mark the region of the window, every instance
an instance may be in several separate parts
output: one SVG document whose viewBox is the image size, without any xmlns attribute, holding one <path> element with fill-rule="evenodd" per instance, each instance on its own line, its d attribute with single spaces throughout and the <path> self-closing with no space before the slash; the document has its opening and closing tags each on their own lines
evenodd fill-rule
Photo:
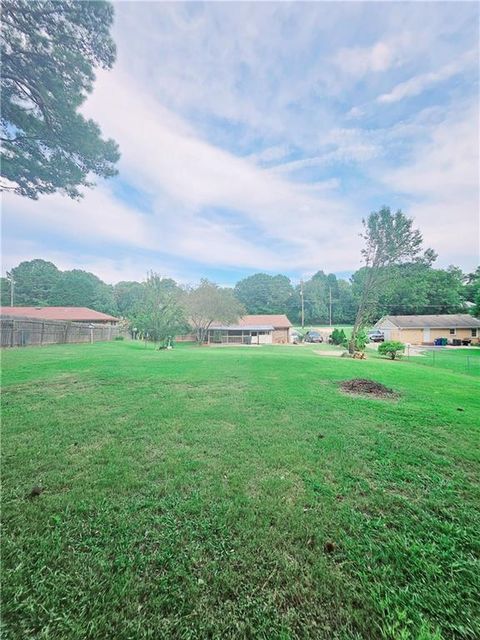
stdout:
<svg viewBox="0 0 480 640">
<path fill-rule="evenodd" d="M 472 328 L 471 331 L 471 336 L 473 337 L 477 337 L 477 330 L 476 328 Z"/>
<path fill-rule="evenodd" d="M 450 336 L 451 335 L 456 335 L 456 330 L 454 327 L 453 329 L 449 329 Z"/>
</svg>

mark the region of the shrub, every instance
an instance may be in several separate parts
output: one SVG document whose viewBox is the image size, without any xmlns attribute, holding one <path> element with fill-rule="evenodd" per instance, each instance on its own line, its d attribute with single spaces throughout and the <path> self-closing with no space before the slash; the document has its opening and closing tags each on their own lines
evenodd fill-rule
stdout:
<svg viewBox="0 0 480 640">
<path fill-rule="evenodd" d="M 113 339 L 116 341 L 122 341 L 124 340 L 124 336 L 117 336 Z"/>
<path fill-rule="evenodd" d="M 401 342 L 395 341 L 387 341 L 380 344 L 378 349 L 379 355 L 387 356 L 393 360 L 398 356 L 399 356 L 403 353 L 405 349 L 405 345 Z"/>
<path fill-rule="evenodd" d="M 364 352 L 367 344 L 368 344 L 369 340 L 368 336 L 365 330 L 364 329 L 360 329 L 356 335 L 354 343 L 354 351 L 363 352 Z"/>
<path fill-rule="evenodd" d="M 343 329 L 339 330 L 335 328 L 332 333 L 330 337 L 330 340 L 332 344 L 337 345 L 341 345 L 346 346 L 347 344 L 347 340 L 346 335 Z"/>
</svg>

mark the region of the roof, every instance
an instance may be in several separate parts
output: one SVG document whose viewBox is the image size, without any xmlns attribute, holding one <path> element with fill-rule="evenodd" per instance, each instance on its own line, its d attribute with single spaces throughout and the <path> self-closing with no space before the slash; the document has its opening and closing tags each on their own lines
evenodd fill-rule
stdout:
<svg viewBox="0 0 480 640">
<path fill-rule="evenodd" d="M 410 328 L 438 328 L 442 329 L 455 328 L 475 328 L 480 327 L 480 319 L 474 317 L 468 314 L 441 314 L 439 315 L 405 315 L 397 316 L 389 315 L 382 318 L 376 323 L 375 327 L 381 327 L 383 323 L 390 323 L 399 328 L 405 329 Z"/>
<path fill-rule="evenodd" d="M 244 327 L 250 325 L 272 325 L 276 329 L 293 327 L 291 323 L 285 314 L 262 314 L 258 315 L 246 315 L 241 318 L 238 323 L 239 325 Z"/>
<path fill-rule="evenodd" d="M 212 325 L 211 324 L 210 329 L 215 330 L 236 330 L 241 331 L 239 330 L 250 331 L 273 331 L 274 327 L 271 325 L 230 325 L 226 326 Z"/>
<path fill-rule="evenodd" d="M 44 320 L 58 320 L 84 322 L 95 322 L 118 321 L 119 319 L 113 316 L 84 307 L 32 307 L 22 306 L 6 307 L 2 306 L 0 309 L 0 315 L 14 317 L 23 317 L 34 318 Z"/>
</svg>

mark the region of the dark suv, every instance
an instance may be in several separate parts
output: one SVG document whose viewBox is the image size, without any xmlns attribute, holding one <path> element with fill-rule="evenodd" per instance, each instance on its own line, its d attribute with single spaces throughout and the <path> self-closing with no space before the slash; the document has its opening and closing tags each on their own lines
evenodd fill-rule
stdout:
<svg viewBox="0 0 480 640">
<path fill-rule="evenodd" d="M 318 332 L 314 331 L 311 331 L 307 332 L 304 338 L 304 342 L 317 343 L 322 343 L 323 339 L 322 335 Z"/>
</svg>

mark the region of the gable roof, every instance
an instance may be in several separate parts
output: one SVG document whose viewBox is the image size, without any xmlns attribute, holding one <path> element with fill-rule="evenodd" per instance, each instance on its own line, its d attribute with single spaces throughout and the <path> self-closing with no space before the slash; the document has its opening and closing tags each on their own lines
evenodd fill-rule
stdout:
<svg viewBox="0 0 480 640">
<path fill-rule="evenodd" d="M 413 328 L 437 328 L 441 329 L 458 328 L 476 328 L 480 327 L 480 319 L 474 317 L 468 314 L 440 314 L 438 315 L 401 315 L 397 316 L 389 315 L 385 316 L 378 321 L 375 326 L 380 328 L 385 324 L 390 323 L 395 326 L 402 329 Z"/>
<path fill-rule="evenodd" d="M 277 329 L 284 328 L 288 328 L 293 327 L 288 318 L 285 314 L 269 315 L 271 314 L 258 314 L 256 315 L 246 315 L 241 318 L 238 323 L 240 326 L 261 325 L 270 325 Z"/>
<path fill-rule="evenodd" d="M 29 307 L 25 306 L 3 307 L 0 307 L 0 315 L 7 317 L 23 317 L 34 318 L 44 320 L 58 320 L 84 322 L 95 322 L 118 321 L 119 319 L 113 316 L 84 307 Z"/>
</svg>

